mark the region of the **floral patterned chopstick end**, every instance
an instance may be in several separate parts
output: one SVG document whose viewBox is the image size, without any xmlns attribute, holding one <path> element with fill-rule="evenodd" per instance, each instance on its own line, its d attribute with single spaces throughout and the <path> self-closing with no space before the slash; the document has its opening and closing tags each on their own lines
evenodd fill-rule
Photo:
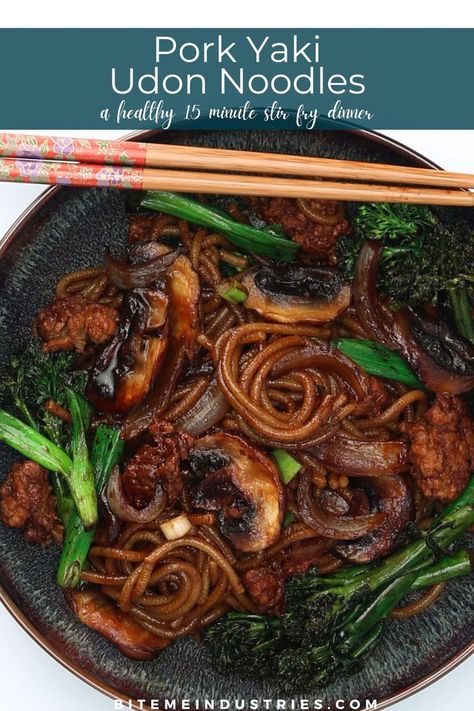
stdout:
<svg viewBox="0 0 474 711">
<path fill-rule="evenodd" d="M 143 169 L 123 166 L 84 164 L 57 162 L 50 162 L 42 160 L 29 160 L 0 158 L 0 181 L 5 182 L 33 183 L 82 187 L 108 187 L 128 189 L 143 189 Z"/>
<path fill-rule="evenodd" d="M 0 157 L 45 160 L 76 161 L 86 163 L 138 167 L 146 165 L 147 144 L 133 141 L 113 141 L 93 139 L 19 134 L 0 132 Z"/>
</svg>

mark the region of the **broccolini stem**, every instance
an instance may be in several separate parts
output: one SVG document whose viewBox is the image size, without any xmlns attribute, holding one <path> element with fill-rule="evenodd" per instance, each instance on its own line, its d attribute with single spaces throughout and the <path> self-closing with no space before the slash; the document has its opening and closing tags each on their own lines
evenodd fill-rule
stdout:
<svg viewBox="0 0 474 711">
<path fill-rule="evenodd" d="M 64 543 L 57 573 L 57 583 L 62 588 L 72 588 L 77 586 L 80 581 L 81 574 L 95 533 L 95 529 L 86 531 L 76 508 L 71 515 L 66 526 L 65 532 Z"/>
<path fill-rule="evenodd" d="M 460 550 L 444 556 L 443 556 L 436 562 L 430 565 L 425 562 L 416 567 L 418 576 L 412 586 L 411 590 L 416 591 L 447 581 L 459 576 L 466 575 L 474 570 L 474 554 L 467 550 Z M 331 575 L 331 582 L 350 583 L 367 575 L 370 571 L 374 569 L 374 564 L 368 564 L 354 565 Z"/>
<path fill-rule="evenodd" d="M 351 338 L 339 338 L 331 340 L 331 345 L 336 348 L 359 365 L 368 373 L 379 377 L 383 377 L 402 382 L 409 385 L 414 388 L 424 389 L 424 386 L 411 369 L 403 358 L 397 353 L 376 342 L 368 340 Z"/>
<path fill-rule="evenodd" d="M 351 658 L 355 660 L 360 659 L 372 651 L 373 648 L 377 643 L 385 629 L 384 620 L 381 620 L 375 624 L 373 629 L 368 633 L 358 647 L 357 647 L 351 651 Z"/>
<path fill-rule="evenodd" d="M 472 572 L 474 562 L 472 553 L 466 550 L 461 550 L 450 555 L 444 556 L 438 561 L 421 572 L 413 583 L 411 590 L 416 591 L 447 581 L 459 576 L 466 575 Z"/>
<path fill-rule="evenodd" d="M 87 442 L 87 432 L 90 426 L 91 414 L 91 408 L 82 396 L 69 389 L 66 392 L 69 412 L 71 416 L 71 435 L 72 469 L 69 483 L 73 499 L 86 530 L 91 529 L 97 521 L 97 499 L 95 489 L 93 469 L 89 457 Z"/>
<path fill-rule="evenodd" d="M 227 286 L 219 287 L 218 290 L 219 295 L 225 300 L 232 304 L 238 304 L 244 302 L 247 298 L 247 292 L 242 288 L 237 285 L 231 285 Z"/>
<path fill-rule="evenodd" d="M 455 553 L 451 556 L 445 556 L 439 561 L 420 573 L 415 571 L 392 582 L 364 612 L 359 618 L 344 628 L 344 637 L 351 646 L 356 646 L 351 656 L 358 658 L 371 649 L 383 630 L 383 623 L 402 599 L 407 592 L 418 591 L 449 580 L 459 576 L 468 574 L 473 571 L 472 556 L 466 549 Z"/>
<path fill-rule="evenodd" d="M 85 564 L 95 530 L 86 531 L 77 510 L 74 510 L 66 526 L 64 543 L 57 575 L 57 581 L 60 587 L 76 587 L 80 580 L 80 576 Z M 91 461 L 93 465 L 97 495 L 101 492 L 108 480 L 111 470 L 119 460 L 123 452 L 124 442 L 120 438 L 120 433 L 118 429 L 100 425 L 96 431 L 91 454 Z"/>
<path fill-rule="evenodd" d="M 446 517 L 450 516 L 454 512 L 467 505 L 473 505 L 474 501 L 474 475 L 472 475 L 467 485 L 457 499 L 448 504 L 438 517 L 437 521 L 439 522 Z"/>
<path fill-rule="evenodd" d="M 71 496 L 66 482 L 64 478 L 56 472 L 51 472 L 51 482 L 56 502 L 56 508 L 58 516 L 63 526 L 66 526 L 70 516 L 75 509 L 74 501 Z"/>
<path fill-rule="evenodd" d="M 56 508 L 58 516 L 63 526 L 66 526 L 71 514 L 75 509 L 75 505 L 67 484 L 64 478 L 60 476 L 57 472 L 51 472 L 50 480 L 52 485 L 54 494 L 56 501 Z M 46 436 L 59 447 L 63 447 L 63 443 L 54 427 L 49 427 L 45 422 L 43 425 L 43 431 Z M 33 426 L 39 431 L 37 423 L 33 421 Z"/>
<path fill-rule="evenodd" d="M 399 553 L 397 553 L 390 557 L 393 566 L 398 570 L 398 574 L 403 573 L 424 559 L 433 557 L 433 551 L 436 546 L 440 550 L 448 548 L 454 540 L 455 540 L 474 524 L 474 507 L 472 503 L 466 504 L 450 513 L 442 515 L 439 521 L 423 539 L 415 542 Z"/>
<path fill-rule="evenodd" d="M 35 428 L 31 427 L 3 410 L 0 410 L 0 439 L 26 457 L 51 471 L 61 473 L 69 482 L 72 472 L 72 462 L 65 452 L 38 432 Z"/>
<path fill-rule="evenodd" d="M 39 431 L 39 429 L 35 420 L 24 400 L 20 397 L 12 392 L 13 400 L 18 410 L 22 415 L 28 425 L 35 429 Z"/>
<path fill-rule="evenodd" d="M 201 226 L 208 227 L 224 235 L 232 242 L 241 248 L 259 254 L 263 254 L 284 262 L 294 261 L 299 248 L 298 245 L 290 240 L 273 235 L 249 225 L 235 221 L 224 212 L 200 203 L 185 196 L 170 192 L 148 191 L 141 203 L 143 207 L 179 217 Z"/>
<path fill-rule="evenodd" d="M 283 482 L 286 486 L 292 480 L 301 469 L 302 467 L 301 463 L 293 457 L 290 453 L 283 449 L 274 449 L 271 453 L 272 457 L 275 461 L 278 471 Z"/>
<path fill-rule="evenodd" d="M 337 643 L 338 651 L 345 653 L 349 653 L 353 650 L 358 648 L 360 644 L 369 633 L 381 622 L 386 619 L 392 611 L 411 588 L 418 575 L 417 570 L 393 581 L 386 587 L 382 591 L 362 612 L 357 619 L 345 625 L 341 634 L 342 640 Z"/>
</svg>

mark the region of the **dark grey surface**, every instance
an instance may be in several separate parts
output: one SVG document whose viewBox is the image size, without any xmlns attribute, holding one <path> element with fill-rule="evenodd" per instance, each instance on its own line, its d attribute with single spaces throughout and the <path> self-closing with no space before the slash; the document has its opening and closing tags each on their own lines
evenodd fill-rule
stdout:
<svg viewBox="0 0 474 711">
<path fill-rule="evenodd" d="M 152 662 L 135 662 L 124 657 L 109 643 L 77 622 L 67 607 L 54 582 L 58 551 L 25 544 L 19 532 L 0 527 L 0 572 L 2 584 L 31 622 L 63 652 L 66 658 L 78 664 L 121 693 L 141 698 L 279 698 L 278 682 L 263 685 L 230 677 L 225 678 L 214 673 L 205 650 L 191 639 L 183 640 L 167 649 Z M 37 310 L 51 300 L 56 280 L 67 271 L 98 263 L 107 245 L 116 247 L 125 243 L 127 218 L 124 208 L 124 195 L 118 192 L 64 189 L 49 202 L 20 233 L 0 264 L 0 366 L 28 335 Z M 450 584 L 440 600 L 425 613 L 405 622 L 392 622 L 374 654 L 357 675 L 341 679 L 329 688 L 306 694 L 307 698 L 322 698 L 328 704 L 337 698 L 383 699 L 436 670 L 462 649 L 474 637 L 474 576 Z M 258 132 L 212 133 L 177 134 L 178 140 L 195 144 L 297 153 L 383 162 L 403 162 L 395 153 L 368 140 L 339 132 L 335 134 Z M 0 471 L 2 478 L 15 456 L 0 444 Z M 176 134 L 167 134 L 166 141 L 175 140 Z"/>
</svg>

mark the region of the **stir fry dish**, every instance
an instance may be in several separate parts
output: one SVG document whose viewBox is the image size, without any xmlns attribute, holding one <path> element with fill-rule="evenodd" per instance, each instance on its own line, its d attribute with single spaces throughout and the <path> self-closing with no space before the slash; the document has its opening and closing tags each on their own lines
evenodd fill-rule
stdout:
<svg viewBox="0 0 474 711">
<path fill-rule="evenodd" d="M 126 254 L 109 244 L 102 262 L 63 276 L 32 326 L 32 339 L 10 361 L 1 378 L 0 440 L 21 454 L 0 486 L 0 514 L 4 525 L 22 530 L 26 542 L 60 549 L 57 581 L 76 617 L 134 659 L 150 660 L 174 640 L 190 634 L 207 647 L 217 671 L 275 680 L 288 693 L 311 689 L 357 670 L 379 641 L 389 618 L 406 619 L 435 603 L 450 579 L 471 573 L 473 557 L 464 535 L 474 524 L 474 426 L 471 401 L 474 384 L 474 229 L 461 213 L 410 205 L 364 204 L 357 207 L 329 201 L 258 198 L 246 199 L 150 192 L 131 208 Z"/>
</svg>

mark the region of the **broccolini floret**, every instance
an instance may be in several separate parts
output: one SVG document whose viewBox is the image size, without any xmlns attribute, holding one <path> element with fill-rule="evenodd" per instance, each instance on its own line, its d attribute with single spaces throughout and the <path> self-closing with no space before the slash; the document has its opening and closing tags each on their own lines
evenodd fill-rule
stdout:
<svg viewBox="0 0 474 711">
<path fill-rule="evenodd" d="M 416 308 L 425 303 L 439 304 L 447 301 L 458 334 L 474 343 L 474 328 L 472 320 L 472 289 L 474 281 L 474 225 L 456 212 L 456 219 L 448 219 L 446 213 L 441 213 L 441 218 L 430 207 L 414 205 L 377 203 L 359 206 L 353 222 L 353 234 L 339 238 L 337 249 L 338 262 L 348 278 L 352 278 L 357 257 L 365 240 L 382 240 L 385 246 L 377 278 L 378 288 L 397 305 L 408 305 Z"/>
<path fill-rule="evenodd" d="M 205 631 L 204 640 L 219 671 L 273 680 L 287 693 L 303 691 L 328 684 L 341 674 L 353 673 L 378 642 L 383 632 L 386 621 L 405 594 L 415 588 L 419 590 L 418 579 L 428 585 L 430 580 L 448 579 L 457 570 L 467 573 L 472 569 L 469 554 L 463 554 L 461 566 L 446 553 L 442 559 L 436 559 L 436 550 L 446 549 L 474 523 L 474 476 L 457 501 L 447 507 L 424 535 L 378 563 L 352 567 L 324 577 L 315 569 L 288 579 L 285 586 L 285 611 L 279 619 L 245 613 L 229 613 Z"/>
<path fill-rule="evenodd" d="M 47 401 L 52 400 L 61 406 L 67 408 L 67 388 L 72 389 L 75 393 L 84 394 L 87 377 L 86 371 L 75 370 L 73 366 L 74 355 L 65 352 L 44 353 L 36 341 L 31 341 L 25 348 L 11 357 L 8 365 L 0 375 L 0 403 L 4 406 L 8 405 L 8 400 L 12 400 L 19 413 L 29 425 L 35 428 L 59 446 L 65 446 L 67 439 L 65 423 L 45 407 Z"/>
<path fill-rule="evenodd" d="M 277 663 L 277 654 L 280 648 L 281 628 L 278 619 L 250 613 L 229 612 L 224 619 L 206 629 L 205 634 L 205 640 L 212 650 L 214 662 L 217 670 L 221 672 L 232 670 L 244 676 L 251 670 L 253 675 L 257 678 L 266 678 L 272 674 Z"/>
</svg>

